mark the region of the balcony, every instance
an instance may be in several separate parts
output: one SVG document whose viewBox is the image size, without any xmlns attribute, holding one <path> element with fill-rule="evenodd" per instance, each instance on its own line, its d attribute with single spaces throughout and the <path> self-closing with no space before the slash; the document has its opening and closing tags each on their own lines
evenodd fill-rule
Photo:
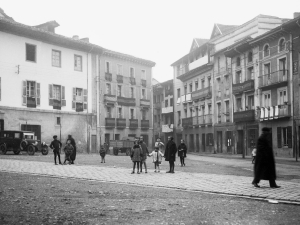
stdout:
<svg viewBox="0 0 300 225">
<path fill-rule="evenodd" d="M 141 79 L 141 85 L 144 87 L 148 86 L 147 85 L 147 81 L 143 79 Z"/>
<path fill-rule="evenodd" d="M 123 76 L 121 75 L 117 75 L 117 83 L 123 83 Z"/>
<path fill-rule="evenodd" d="M 208 125 L 212 125 L 212 114 L 209 114 L 205 115 L 205 124 Z"/>
<path fill-rule="evenodd" d="M 128 98 L 120 96 L 117 96 L 117 101 L 118 105 L 127 106 L 136 106 L 136 99 L 134 98 Z"/>
<path fill-rule="evenodd" d="M 112 74 L 108 72 L 106 72 L 105 75 L 105 79 L 106 81 L 110 81 L 111 83 L 112 79 Z"/>
<path fill-rule="evenodd" d="M 150 125 L 149 121 L 150 120 L 141 120 L 141 129 L 149 129 L 149 123 Z"/>
<path fill-rule="evenodd" d="M 214 71 L 215 77 L 217 77 L 222 76 L 227 74 L 231 74 L 231 68 L 221 67 L 223 68 L 218 69 L 220 70 L 216 70 Z"/>
<path fill-rule="evenodd" d="M 182 95 L 181 98 L 181 102 L 184 104 L 188 103 L 186 101 L 186 95 Z"/>
<path fill-rule="evenodd" d="M 159 109 L 162 108 L 162 103 L 160 102 L 156 102 L 155 104 L 154 102 L 154 107 L 155 109 Z"/>
<path fill-rule="evenodd" d="M 140 99 L 140 106 L 141 106 L 145 107 L 150 108 L 150 100 L 144 99 Z"/>
<path fill-rule="evenodd" d="M 186 102 L 192 102 L 191 93 L 187 94 L 186 95 Z"/>
<path fill-rule="evenodd" d="M 197 101 L 201 99 L 206 99 L 204 98 L 208 99 L 211 98 L 212 94 L 211 93 L 211 87 L 205 87 L 207 88 L 203 88 L 199 90 L 192 92 L 192 93 L 191 97 L 193 101 Z"/>
<path fill-rule="evenodd" d="M 193 117 L 188 117 L 190 118 L 183 118 L 182 121 L 182 126 L 186 128 L 188 127 L 192 127 L 193 125 Z"/>
<path fill-rule="evenodd" d="M 260 110 L 260 121 L 266 120 L 270 120 L 283 118 L 287 118 L 291 117 L 291 105 L 276 105 L 278 106 L 265 107 L 261 107 Z"/>
<path fill-rule="evenodd" d="M 194 126 L 198 126 L 199 125 L 198 122 L 198 116 L 194 116 L 196 117 L 193 117 L 192 122 L 193 127 Z"/>
<path fill-rule="evenodd" d="M 189 70 L 192 70 L 199 67 L 204 65 L 208 63 L 208 55 L 203 56 L 202 58 L 200 58 L 193 62 L 189 64 Z"/>
<path fill-rule="evenodd" d="M 236 122 L 248 122 L 255 121 L 255 110 L 247 110 L 243 111 L 235 112 L 233 114 L 233 121 Z"/>
<path fill-rule="evenodd" d="M 168 133 L 173 132 L 173 124 L 168 125 L 167 123 L 166 125 L 162 125 L 162 133 Z"/>
<path fill-rule="evenodd" d="M 202 115 L 198 117 L 198 121 L 200 126 L 204 126 L 205 124 L 205 115 Z"/>
<path fill-rule="evenodd" d="M 129 119 L 129 128 L 132 129 L 137 129 L 138 127 L 138 119 Z"/>
<path fill-rule="evenodd" d="M 115 126 L 115 118 L 105 118 L 105 124 L 106 128 L 114 128 Z"/>
<path fill-rule="evenodd" d="M 230 122 L 230 115 L 231 114 L 227 113 L 225 115 L 225 122 Z"/>
<path fill-rule="evenodd" d="M 254 80 L 248 80 L 242 83 L 233 84 L 232 88 L 232 92 L 234 95 L 242 93 L 248 91 L 254 91 L 255 89 Z"/>
<path fill-rule="evenodd" d="M 177 70 L 177 77 L 182 75 L 188 72 L 189 72 L 189 67 L 187 63 L 186 65 L 185 65 L 181 68 Z"/>
<path fill-rule="evenodd" d="M 130 77 L 129 79 L 129 83 L 132 85 L 136 85 L 136 79 L 134 77 Z"/>
<path fill-rule="evenodd" d="M 162 110 L 162 114 L 173 113 L 173 106 L 169 106 L 171 107 L 163 107 Z"/>
<path fill-rule="evenodd" d="M 218 120 L 217 118 L 218 123 L 219 123 L 223 122 L 221 120 L 221 115 L 218 115 Z"/>
<path fill-rule="evenodd" d="M 119 128 L 123 129 L 126 128 L 126 119 L 121 118 L 117 118 L 116 121 L 116 127 Z"/>
<path fill-rule="evenodd" d="M 181 97 L 178 97 L 177 101 L 177 105 L 180 105 L 181 101 Z"/>
<path fill-rule="evenodd" d="M 173 93 L 173 86 L 169 87 L 171 88 L 165 89 L 165 96 L 167 96 L 171 95 L 172 97 Z"/>
<path fill-rule="evenodd" d="M 117 101 L 117 97 L 115 95 L 105 94 L 104 95 L 104 102 L 110 104 L 115 104 Z"/>
<path fill-rule="evenodd" d="M 277 71 L 270 74 L 264 75 L 259 77 L 259 88 L 264 89 L 269 89 L 274 87 L 278 87 L 287 86 L 289 74 L 289 71 L 287 70 L 279 70 L 281 71 Z"/>
</svg>

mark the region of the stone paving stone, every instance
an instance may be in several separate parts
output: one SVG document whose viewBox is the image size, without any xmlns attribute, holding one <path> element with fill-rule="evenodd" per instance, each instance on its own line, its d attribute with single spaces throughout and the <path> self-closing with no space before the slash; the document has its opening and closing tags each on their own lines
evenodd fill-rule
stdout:
<svg viewBox="0 0 300 225">
<path fill-rule="evenodd" d="M 300 203 L 300 195 L 299 191 L 300 187 L 300 183 L 295 183 L 282 181 L 276 182 L 282 187 L 278 189 L 270 189 L 267 181 L 261 181 L 261 188 L 254 188 L 251 184 L 252 180 L 248 177 L 229 175 L 221 175 L 201 173 L 176 172 L 175 174 L 168 174 L 163 171 L 156 173 L 150 170 L 147 174 L 131 174 L 131 169 L 126 168 L 104 167 L 81 165 L 57 165 L 57 166 L 52 163 L 40 162 L 34 162 L 14 160 L 0 159 L 0 171 L 8 172 L 25 173 L 36 175 L 59 177 L 65 178 L 84 179 L 105 182 L 128 184 L 155 187 L 178 189 L 190 191 L 200 191 L 249 197 L 254 198 L 261 198 L 290 201 L 296 202 Z"/>
</svg>

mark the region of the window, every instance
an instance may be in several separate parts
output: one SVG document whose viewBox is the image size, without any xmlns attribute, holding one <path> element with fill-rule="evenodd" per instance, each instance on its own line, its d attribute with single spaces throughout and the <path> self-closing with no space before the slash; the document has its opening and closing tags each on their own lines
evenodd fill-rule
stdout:
<svg viewBox="0 0 300 225">
<path fill-rule="evenodd" d="M 155 124 L 157 121 L 157 117 L 158 116 L 154 115 L 154 120 Z"/>
<path fill-rule="evenodd" d="M 120 107 L 118 107 L 118 118 L 122 118 L 123 114 L 122 116 L 122 108 Z"/>
<path fill-rule="evenodd" d="M 187 117 L 187 109 L 184 109 L 184 115 L 186 119 Z"/>
<path fill-rule="evenodd" d="M 111 107 L 107 107 L 106 110 L 106 117 L 108 118 L 112 118 L 112 108 Z"/>
<path fill-rule="evenodd" d="M 279 41 L 278 48 L 278 52 L 284 51 L 285 49 L 285 39 L 283 38 L 282 37 Z"/>
<path fill-rule="evenodd" d="M 242 80 L 241 71 L 237 71 L 236 74 L 236 84 L 241 83 L 242 83 Z"/>
<path fill-rule="evenodd" d="M 142 97 L 141 95 L 142 99 L 146 99 L 146 90 L 144 89 L 142 89 Z"/>
<path fill-rule="evenodd" d="M 192 91 L 192 87 L 193 89 L 192 83 L 190 83 L 189 88 L 189 93 L 193 92 Z"/>
<path fill-rule="evenodd" d="M 147 80 L 146 79 L 146 71 L 145 70 L 141 70 L 141 79 Z"/>
<path fill-rule="evenodd" d="M 195 91 L 198 90 L 198 81 L 195 81 Z"/>
<path fill-rule="evenodd" d="M 76 55 L 74 55 L 74 70 L 78 71 L 82 71 L 82 56 Z"/>
<path fill-rule="evenodd" d="M 221 103 L 217 103 L 217 113 L 218 117 L 221 117 Z"/>
<path fill-rule="evenodd" d="M 61 52 L 56 50 L 52 50 L 52 66 L 57 67 L 61 67 Z"/>
<path fill-rule="evenodd" d="M 119 64 L 117 64 L 117 75 L 123 75 L 123 66 Z"/>
<path fill-rule="evenodd" d="M 110 64 L 110 62 L 106 61 L 106 63 L 105 67 L 106 73 L 111 73 Z"/>
<path fill-rule="evenodd" d="M 53 85 L 53 99 L 58 100 L 60 101 L 61 99 L 61 86 L 59 85 Z"/>
<path fill-rule="evenodd" d="M 168 107 L 168 100 L 165 100 L 165 107 Z"/>
<path fill-rule="evenodd" d="M 142 110 L 142 120 L 146 120 L 147 118 L 147 111 L 146 110 Z"/>
<path fill-rule="evenodd" d="M 248 110 L 253 110 L 254 108 L 254 96 L 252 95 L 250 96 L 248 96 L 248 106 L 247 104 Z"/>
<path fill-rule="evenodd" d="M 226 84 L 229 85 L 229 75 L 224 75 L 224 79 Z"/>
<path fill-rule="evenodd" d="M 135 73 L 134 68 L 131 67 L 130 70 L 130 77 L 134 78 L 135 77 Z"/>
<path fill-rule="evenodd" d="M 211 77 L 208 77 L 208 87 L 211 87 Z"/>
<path fill-rule="evenodd" d="M 209 146 L 213 146 L 213 133 L 207 133 L 206 136 L 206 145 Z"/>
<path fill-rule="evenodd" d="M 236 67 L 240 67 L 241 65 L 241 61 L 240 57 L 237 57 L 236 62 Z"/>
<path fill-rule="evenodd" d="M 253 80 L 254 78 L 253 67 L 249 67 L 247 70 L 247 80 Z"/>
<path fill-rule="evenodd" d="M 292 126 L 287 126 L 289 127 L 277 127 L 277 140 L 278 148 L 286 147 L 291 148 L 292 148 Z"/>
<path fill-rule="evenodd" d="M 177 112 L 178 116 L 178 127 L 181 123 L 181 111 L 179 111 Z"/>
<path fill-rule="evenodd" d="M 248 54 L 248 63 L 252 63 L 253 61 L 253 54 L 251 50 Z"/>
<path fill-rule="evenodd" d="M 284 105 L 286 101 L 287 104 L 287 92 L 286 88 L 282 89 L 279 89 L 278 92 L 278 105 Z"/>
<path fill-rule="evenodd" d="M 218 78 L 216 79 L 217 83 L 217 90 L 221 90 L 220 89 L 221 84 L 219 83 L 221 83 L 220 78 Z"/>
<path fill-rule="evenodd" d="M 111 84 L 110 83 L 106 83 L 106 94 L 111 95 Z"/>
<path fill-rule="evenodd" d="M 130 89 L 130 97 L 133 98 L 134 98 L 134 88 L 132 86 Z"/>
<path fill-rule="evenodd" d="M 201 89 L 205 88 L 205 80 L 203 78 L 201 81 Z"/>
<path fill-rule="evenodd" d="M 22 104 L 27 106 L 28 107 L 34 108 L 39 105 L 40 105 L 40 83 L 38 83 L 34 81 L 23 81 L 23 90 L 22 97 L 23 101 Z"/>
<path fill-rule="evenodd" d="M 184 95 L 188 94 L 187 93 L 187 86 L 184 86 Z"/>
<path fill-rule="evenodd" d="M 263 49 L 263 56 L 266 57 L 270 55 L 270 49 L 268 44 L 266 44 Z"/>
<path fill-rule="evenodd" d="M 219 58 L 218 56 L 217 61 L 218 72 L 220 72 L 220 56 Z"/>
<path fill-rule="evenodd" d="M 130 111 L 130 119 L 134 119 L 135 117 L 134 113 L 134 109 L 131 108 Z"/>
<path fill-rule="evenodd" d="M 36 45 L 28 44 L 26 44 L 26 61 L 35 62 L 36 62 Z"/>
<path fill-rule="evenodd" d="M 73 94 L 72 109 L 75 109 L 77 113 L 78 112 L 82 112 L 82 111 L 87 109 L 87 89 L 80 88 L 74 87 L 73 90 Z"/>
<path fill-rule="evenodd" d="M 270 107 L 271 105 L 271 92 L 270 91 L 268 92 L 264 92 L 263 95 L 263 106 L 266 107 Z"/>
<path fill-rule="evenodd" d="M 117 85 L 117 96 L 121 97 L 122 95 L 122 86 L 121 85 Z"/>
<path fill-rule="evenodd" d="M 212 109 L 211 105 L 208 105 L 208 115 L 211 115 L 212 113 Z"/>
<path fill-rule="evenodd" d="M 236 111 L 238 112 L 243 110 L 242 107 L 242 99 L 240 98 L 236 98 L 236 107 L 237 107 Z"/>
<path fill-rule="evenodd" d="M 56 125 L 61 125 L 61 118 L 60 117 L 56 117 Z"/>
<path fill-rule="evenodd" d="M 287 72 L 286 69 L 286 58 L 283 58 L 279 59 L 279 66 L 280 76 L 285 76 Z"/>
<path fill-rule="evenodd" d="M 173 98 L 170 98 L 170 105 L 172 108 L 173 104 Z"/>
<path fill-rule="evenodd" d="M 177 97 L 179 98 L 181 96 L 180 93 L 180 88 L 178 88 L 177 91 Z"/>
</svg>

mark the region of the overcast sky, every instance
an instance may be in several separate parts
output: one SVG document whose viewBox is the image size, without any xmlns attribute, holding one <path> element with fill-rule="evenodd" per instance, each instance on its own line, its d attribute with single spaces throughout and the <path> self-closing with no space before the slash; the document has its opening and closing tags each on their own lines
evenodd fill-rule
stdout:
<svg viewBox="0 0 300 225">
<path fill-rule="evenodd" d="M 86 0 L 0 0 L 0 6 L 8 16 L 13 17 L 15 21 L 28 25 L 35 25 L 54 20 L 59 23 L 60 27 L 56 28 L 56 33 L 70 37 L 78 34 L 80 38 L 89 37 L 90 42 L 112 50 L 142 58 L 156 62 L 152 76 L 161 82 L 172 79 L 173 75 L 171 64 L 189 52 L 193 38 L 210 38 L 214 23 L 218 23 L 230 25 L 240 25 L 250 20 L 260 14 L 270 15 L 285 18 L 292 18 L 294 11 L 300 11 L 299 4 L 299 0 L 287 0 L 283 1 L 269 0 L 209 0 L 205 1 L 199 0 Z"/>
</svg>

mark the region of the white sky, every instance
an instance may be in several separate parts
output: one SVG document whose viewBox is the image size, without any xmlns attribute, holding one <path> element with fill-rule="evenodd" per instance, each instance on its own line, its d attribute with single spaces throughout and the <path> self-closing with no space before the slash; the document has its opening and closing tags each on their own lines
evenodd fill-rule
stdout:
<svg viewBox="0 0 300 225">
<path fill-rule="evenodd" d="M 60 27 L 56 28 L 56 33 L 71 37 L 76 34 L 81 38 L 90 37 L 90 42 L 112 50 L 157 62 L 153 70 L 153 77 L 161 82 L 172 79 L 173 75 L 171 64 L 189 52 L 194 37 L 209 39 L 215 22 L 228 25 L 240 25 L 250 20 L 260 14 L 270 15 L 285 18 L 293 18 L 293 13 L 300 10 L 294 7 L 298 5 L 299 0 L 287 0 L 283 1 L 269 0 L 209 0 L 205 1 L 199 0 L 105 0 L 0 0 L 0 6 L 8 16 L 13 17 L 15 21 L 28 25 L 36 25 L 53 20 L 59 23 Z"/>
</svg>

